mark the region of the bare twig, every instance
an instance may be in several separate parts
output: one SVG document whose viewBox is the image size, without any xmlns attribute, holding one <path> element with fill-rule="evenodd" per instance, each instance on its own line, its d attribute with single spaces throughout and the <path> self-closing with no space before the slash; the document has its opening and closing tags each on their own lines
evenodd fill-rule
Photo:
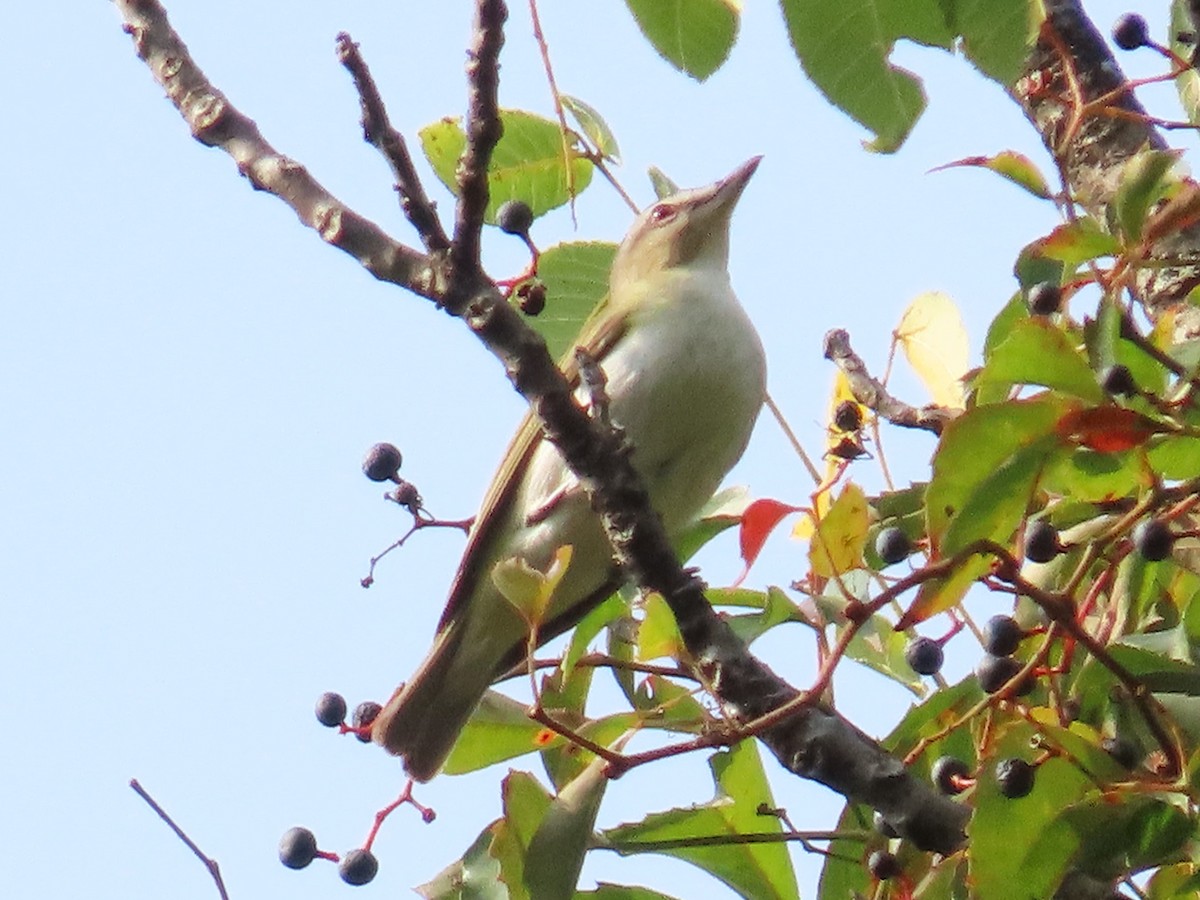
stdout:
<svg viewBox="0 0 1200 900">
<path fill-rule="evenodd" d="M 557 85 L 550 58 L 548 45 L 541 26 L 537 0 L 528 0 L 534 37 L 538 45 L 553 103 L 560 126 L 560 139 L 567 191 L 571 201 L 572 223 L 577 226 L 575 205 L 576 193 L 575 175 L 571 157 L 571 132 L 566 121 L 560 92 Z"/>
<path fill-rule="evenodd" d="M 871 376 L 864 362 L 851 348 L 848 333 L 842 329 L 828 331 L 825 337 L 824 356 L 835 363 L 845 375 L 851 391 L 855 399 L 884 419 L 899 426 L 927 430 L 940 435 L 946 424 L 957 415 L 954 411 L 939 406 L 929 406 L 919 409 L 894 398 L 879 380 Z"/>
<path fill-rule="evenodd" d="M 392 239 L 377 225 L 347 207 L 320 185 L 302 165 L 276 151 L 263 137 L 254 122 L 235 108 L 194 63 L 184 43 L 171 27 L 162 6 L 152 0 L 115 0 L 137 51 L 200 142 L 226 151 L 255 189 L 267 191 L 288 203 L 303 223 L 317 232 L 323 240 L 354 257 L 376 278 L 397 284 L 425 297 L 440 296 L 441 273 L 430 258 Z"/>
<path fill-rule="evenodd" d="M 459 162 L 457 177 L 459 191 L 451 256 L 451 281 L 446 304 L 457 315 L 468 300 L 480 275 L 480 234 L 489 196 L 487 172 L 493 151 L 502 134 L 498 102 L 499 70 L 499 53 L 504 41 L 503 26 L 507 18 L 507 9 L 503 0 L 479 0 L 476 5 L 472 39 L 468 52 L 468 110 L 465 122 L 466 148 Z"/>
<path fill-rule="evenodd" d="M 137 779 L 131 779 L 130 786 L 158 815 L 172 830 L 176 835 L 201 861 L 212 877 L 217 887 L 221 900 L 228 900 L 228 895 L 216 860 L 206 855 L 172 818 L 149 794 L 140 784 Z"/>
<path fill-rule="evenodd" d="M 443 253 L 449 249 L 450 242 L 438 218 L 435 206 L 429 199 L 417 175 L 403 136 L 392 127 L 386 109 L 373 78 L 356 44 L 346 32 L 338 33 L 336 41 L 338 58 L 350 73 L 360 98 L 364 138 L 381 152 L 392 169 L 403 212 L 416 230 L 429 253 Z"/>
</svg>

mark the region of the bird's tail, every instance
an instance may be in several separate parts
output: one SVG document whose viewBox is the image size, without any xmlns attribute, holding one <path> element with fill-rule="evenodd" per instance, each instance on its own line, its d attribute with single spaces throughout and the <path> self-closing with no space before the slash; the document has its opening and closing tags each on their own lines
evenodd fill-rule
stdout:
<svg viewBox="0 0 1200 900">
<path fill-rule="evenodd" d="M 453 623 L 438 635 L 433 648 L 411 680 L 398 688 L 376 719 L 372 729 L 372 739 L 393 754 L 402 756 L 407 774 L 420 781 L 428 781 L 441 769 L 465 725 L 496 676 L 493 653 L 466 652 L 469 648 L 463 646 L 465 630 L 460 623 Z"/>
</svg>

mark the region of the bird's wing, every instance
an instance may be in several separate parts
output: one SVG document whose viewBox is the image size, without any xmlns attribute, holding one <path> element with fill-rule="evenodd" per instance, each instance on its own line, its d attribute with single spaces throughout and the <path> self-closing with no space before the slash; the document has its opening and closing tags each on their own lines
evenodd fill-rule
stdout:
<svg viewBox="0 0 1200 900">
<path fill-rule="evenodd" d="M 506 519 L 511 504 L 534 452 L 544 437 L 540 423 L 532 411 L 528 411 L 517 430 L 488 489 L 472 529 L 450 592 L 448 601 L 438 626 L 439 631 L 449 625 L 474 591 L 478 578 L 487 574 L 478 571 L 491 556 L 487 548 L 498 525 Z M 579 338 L 558 363 L 573 390 L 579 385 L 580 376 L 574 348 L 581 347 L 600 365 L 609 351 L 626 331 L 629 315 L 604 315 L 611 299 L 606 296 L 583 324 Z"/>
</svg>

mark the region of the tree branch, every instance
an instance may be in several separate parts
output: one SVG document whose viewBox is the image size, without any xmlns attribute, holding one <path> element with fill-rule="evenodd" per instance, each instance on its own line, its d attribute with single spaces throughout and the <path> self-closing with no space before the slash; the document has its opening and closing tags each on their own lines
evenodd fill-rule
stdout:
<svg viewBox="0 0 1200 900">
<path fill-rule="evenodd" d="M 505 9 L 501 0 L 479 0 L 469 65 L 470 99 L 467 128 L 468 146 L 459 168 L 460 191 L 449 277 L 436 256 L 425 256 L 388 238 L 382 231 L 332 198 L 297 163 L 282 158 L 263 140 L 254 123 L 233 109 L 196 68 L 156 0 L 116 0 L 139 52 L 201 141 L 229 152 L 258 187 L 264 187 L 288 204 L 329 242 L 357 256 L 369 271 L 437 302 L 464 322 L 502 363 L 512 383 L 543 423 L 545 433 L 587 490 L 604 523 L 619 563 L 639 586 L 661 593 L 674 613 L 693 664 L 729 714 L 743 721 L 757 719 L 800 695 L 753 655 L 706 601 L 701 580 L 682 568 L 619 435 L 586 415 L 538 334 L 529 329 L 479 267 L 479 234 L 487 199 L 486 167 L 500 132 L 495 91 Z M 813 704 L 759 736 L 789 771 L 825 784 L 851 800 L 872 805 L 902 834 L 925 849 L 949 854 L 962 846 L 969 809 L 937 793 L 932 785 L 918 779 L 873 740 L 835 712 Z M 219 115 L 196 116 L 195 107 L 220 109 Z M 266 177 L 281 169 L 287 170 L 282 181 Z"/>
<path fill-rule="evenodd" d="M 437 215 L 435 205 L 429 199 L 418 177 L 403 136 L 392 127 L 386 109 L 373 78 L 358 48 L 346 32 L 338 33 L 336 41 L 338 58 L 350 73 L 360 98 L 364 139 L 378 149 L 388 162 L 395 178 L 403 212 L 415 229 L 430 253 L 443 253 L 449 249 L 450 243 Z"/>
<path fill-rule="evenodd" d="M 879 380 L 870 375 L 866 365 L 850 346 L 849 333 L 842 329 L 835 329 L 827 332 L 824 342 L 824 356 L 835 363 L 844 374 L 855 399 L 887 421 L 898 426 L 928 430 L 940 436 L 946 424 L 955 417 L 955 412 L 938 406 L 928 406 L 919 409 L 903 402 L 891 395 Z"/>
<path fill-rule="evenodd" d="M 1073 197 L 1101 223 L 1108 221 L 1107 212 L 1122 178 L 1125 166 L 1141 151 L 1168 147 L 1135 95 L 1108 46 L 1076 0 L 1046 0 L 1047 17 L 1021 79 L 1012 87 L 1012 96 L 1020 104 L 1065 175 Z M 1188 291 L 1200 284 L 1200 264 L 1170 262 L 1196 258 L 1200 248 L 1200 224 L 1195 224 L 1156 240 L 1147 248 L 1144 257 L 1148 262 L 1163 261 L 1165 265 L 1149 265 L 1139 270 L 1134 282 L 1146 313 L 1155 320 L 1168 311 L 1179 313 L 1175 329 L 1180 337 L 1200 337 L 1200 309 L 1185 303 Z"/>
<path fill-rule="evenodd" d="M 489 198 L 487 172 L 492 153 L 502 134 L 498 102 L 499 68 L 498 57 L 504 42 L 503 26 L 507 18 L 507 9 L 503 0 L 480 0 L 476 4 L 473 34 L 468 53 L 468 110 L 465 124 L 466 148 L 459 162 L 457 176 L 459 192 L 452 250 L 451 283 L 447 303 L 452 313 L 459 314 L 459 302 L 469 296 L 471 284 L 481 276 L 480 257 L 480 233 Z"/>
<path fill-rule="evenodd" d="M 201 143 L 224 150 L 255 189 L 272 193 L 290 206 L 304 224 L 316 231 L 324 241 L 353 256 L 366 270 L 380 280 L 392 282 L 428 298 L 442 294 L 442 275 L 430 258 L 392 239 L 379 226 L 347 207 L 320 185 L 302 165 L 276 151 L 262 136 L 255 122 L 236 109 L 207 79 L 169 23 L 163 7 L 154 0 L 115 0 L 139 55 Z"/>
</svg>

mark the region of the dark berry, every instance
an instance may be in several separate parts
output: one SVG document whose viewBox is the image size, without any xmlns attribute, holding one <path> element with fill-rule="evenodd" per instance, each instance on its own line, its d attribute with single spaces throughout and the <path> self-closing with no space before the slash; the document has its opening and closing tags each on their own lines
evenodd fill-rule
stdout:
<svg viewBox="0 0 1200 900">
<path fill-rule="evenodd" d="M 1126 13 L 1117 20 L 1112 29 L 1113 42 L 1122 50 L 1131 51 L 1147 45 L 1150 41 L 1147 23 L 1143 16 L 1135 13 Z"/>
<path fill-rule="evenodd" d="M 888 838 L 896 838 L 900 836 L 898 831 L 894 827 L 882 814 L 876 811 L 873 817 L 873 826 L 877 832 Z"/>
<path fill-rule="evenodd" d="M 1115 396 L 1128 396 L 1138 392 L 1137 385 L 1128 367 L 1121 364 L 1115 364 L 1105 368 L 1100 374 L 1099 381 L 1103 389 L 1108 393 Z"/>
<path fill-rule="evenodd" d="M 921 675 L 931 676 L 940 671 L 944 661 L 944 653 L 941 644 L 936 640 L 923 636 L 919 636 L 909 641 L 905 649 L 905 659 L 914 672 Z"/>
<path fill-rule="evenodd" d="M 1061 549 L 1058 531 L 1050 522 L 1044 519 L 1040 519 L 1028 524 L 1025 535 L 1025 557 L 1036 563 L 1048 563 L 1058 555 Z"/>
<path fill-rule="evenodd" d="M 1027 796 L 1032 790 L 1034 785 L 1036 770 L 1034 766 L 1019 758 L 1008 758 L 1000 761 L 995 768 L 995 774 L 1000 793 L 1007 798 L 1016 799 Z"/>
<path fill-rule="evenodd" d="M 912 551 L 911 542 L 906 534 L 896 526 L 890 526 L 880 530 L 876 538 L 875 545 L 876 552 L 885 565 L 892 565 L 900 562 L 907 558 Z"/>
<path fill-rule="evenodd" d="M 527 235 L 534 219 L 533 211 L 528 204 L 520 200 L 508 200 L 497 209 L 496 216 L 496 221 L 501 230 L 509 234 L 523 236 Z"/>
<path fill-rule="evenodd" d="M 944 793 L 950 795 L 959 794 L 970 785 L 964 782 L 970 781 L 970 771 L 966 763 L 959 759 L 951 756 L 943 756 L 935 761 L 931 769 L 931 778 L 935 785 Z"/>
<path fill-rule="evenodd" d="M 528 316 L 536 317 L 544 310 L 546 302 L 546 289 L 544 284 L 538 280 L 524 283 L 518 291 L 518 304 L 522 312 Z"/>
<path fill-rule="evenodd" d="M 319 697 L 315 709 L 316 717 L 321 724 L 327 727 L 333 728 L 343 723 L 347 712 L 347 705 L 345 699 L 340 694 L 333 692 L 326 692 Z"/>
<path fill-rule="evenodd" d="M 836 429 L 843 432 L 858 431 L 863 425 L 862 410 L 859 404 L 852 400 L 843 400 L 837 407 L 834 413 L 833 422 Z"/>
<path fill-rule="evenodd" d="M 1027 293 L 1027 302 L 1031 312 L 1035 315 L 1042 316 L 1048 316 L 1059 311 L 1062 304 L 1062 294 L 1060 286 L 1051 282 L 1041 282 L 1030 287 Z"/>
<path fill-rule="evenodd" d="M 378 871 L 378 861 L 371 851 L 359 848 L 352 850 L 346 854 L 339 865 L 339 873 L 343 881 L 350 885 L 359 886 L 367 884 L 373 880 Z"/>
<path fill-rule="evenodd" d="M 1148 561 L 1155 562 L 1164 560 L 1170 556 L 1174 540 L 1174 536 L 1166 522 L 1160 519 L 1148 519 L 1139 524 L 1132 533 L 1132 538 L 1134 545 L 1140 554 Z"/>
<path fill-rule="evenodd" d="M 356 730 L 356 737 L 363 743 L 371 742 L 370 727 L 382 709 L 379 703 L 372 701 L 364 701 L 357 705 L 352 715 L 351 724 Z"/>
<path fill-rule="evenodd" d="M 291 869 L 302 869 L 309 865 L 317 855 L 317 843 L 314 835 L 309 829 L 301 827 L 293 827 L 286 832 L 281 839 L 279 847 L 279 857 L 282 864 Z"/>
<path fill-rule="evenodd" d="M 1119 765 L 1128 770 L 1132 770 L 1139 762 L 1139 756 L 1136 746 L 1129 740 L 1119 736 L 1102 739 L 1101 748 L 1110 755 Z"/>
<path fill-rule="evenodd" d="M 402 461 L 401 453 L 393 444 L 382 442 L 372 446 L 367 453 L 363 462 L 363 472 L 370 480 L 379 482 L 395 480 Z"/>
<path fill-rule="evenodd" d="M 1007 657 L 1012 655 L 1016 650 L 1023 636 L 1022 629 L 1013 617 L 1005 615 L 997 615 L 988 620 L 982 631 L 983 646 L 987 653 L 997 657 Z"/>
<path fill-rule="evenodd" d="M 886 881 L 898 875 L 901 870 L 899 862 L 892 853 L 882 850 L 876 850 L 869 855 L 867 863 L 868 870 L 874 878 L 880 881 Z"/>
<path fill-rule="evenodd" d="M 977 666 L 975 671 L 981 689 L 990 694 L 997 692 L 1017 674 L 1023 666 L 1019 661 L 1010 656 L 997 657 L 986 653 Z M 1015 696 L 1024 696 L 1032 690 L 1035 683 L 1031 675 L 1021 681 L 1013 692 Z"/>
</svg>

